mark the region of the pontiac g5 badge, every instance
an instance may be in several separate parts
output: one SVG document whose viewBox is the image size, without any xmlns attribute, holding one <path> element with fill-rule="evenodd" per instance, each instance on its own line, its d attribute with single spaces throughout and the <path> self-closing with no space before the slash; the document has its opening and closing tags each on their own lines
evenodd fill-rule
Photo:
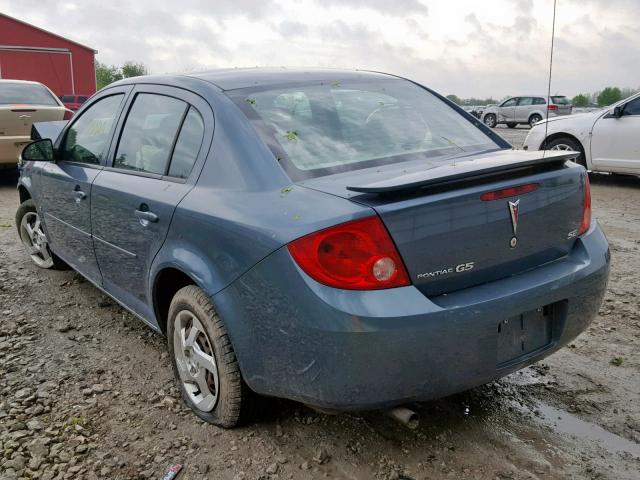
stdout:
<svg viewBox="0 0 640 480">
<path fill-rule="evenodd" d="M 511 222 L 512 226 L 513 236 L 510 241 L 510 248 L 514 249 L 517 245 L 517 232 L 519 213 L 519 206 L 520 198 L 514 202 L 508 202 L 508 206 L 510 214 Z"/>
</svg>

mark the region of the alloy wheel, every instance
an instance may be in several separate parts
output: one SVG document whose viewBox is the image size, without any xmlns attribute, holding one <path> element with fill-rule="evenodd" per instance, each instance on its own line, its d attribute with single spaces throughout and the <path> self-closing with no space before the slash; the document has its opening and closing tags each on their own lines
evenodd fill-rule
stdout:
<svg viewBox="0 0 640 480">
<path fill-rule="evenodd" d="M 42 268 L 48 268 L 52 267 L 54 262 L 48 245 L 48 241 L 42 227 L 41 221 L 37 212 L 31 211 L 24 214 L 21 221 L 20 228 L 20 237 L 25 248 L 36 265 Z"/>
<path fill-rule="evenodd" d="M 181 382 L 186 393 L 193 404 L 199 411 L 210 412 L 215 408 L 219 395 L 219 375 L 216 361 L 208 334 L 202 324 L 190 310 L 182 310 L 176 316 L 174 332 L 173 336 L 175 361 Z"/>
</svg>

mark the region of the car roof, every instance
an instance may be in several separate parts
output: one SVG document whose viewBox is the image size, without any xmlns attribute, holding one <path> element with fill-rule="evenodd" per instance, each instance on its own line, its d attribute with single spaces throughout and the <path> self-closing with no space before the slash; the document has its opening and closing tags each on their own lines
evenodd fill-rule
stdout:
<svg viewBox="0 0 640 480">
<path fill-rule="evenodd" d="M 387 78 L 399 78 L 388 74 L 368 71 L 312 68 L 262 68 L 257 67 L 253 68 L 236 68 L 215 70 L 190 74 L 187 76 L 198 78 L 214 84 L 224 91 L 253 87 L 268 86 L 291 83 L 322 81 L 338 81 Z"/>
<path fill-rule="evenodd" d="M 35 81 L 22 80 L 14 79 L 0 79 L 0 83 L 13 83 L 28 84 L 39 85 L 43 85 L 42 83 Z"/>
</svg>

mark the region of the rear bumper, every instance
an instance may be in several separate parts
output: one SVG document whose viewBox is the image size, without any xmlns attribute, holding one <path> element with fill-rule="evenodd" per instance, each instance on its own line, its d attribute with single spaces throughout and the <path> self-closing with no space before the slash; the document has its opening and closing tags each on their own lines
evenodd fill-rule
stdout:
<svg viewBox="0 0 640 480">
<path fill-rule="evenodd" d="M 526 273 L 429 299 L 412 286 L 387 290 L 362 292 L 338 290 L 318 284 L 300 271 L 284 248 L 269 256 L 230 286 L 213 297 L 214 303 L 225 320 L 246 382 L 258 393 L 291 399 L 326 408 L 349 409 L 382 408 L 410 401 L 438 398 L 492 381 L 549 355 L 584 331 L 599 310 L 609 274 L 609 252 L 606 238 L 594 220 L 591 230 L 577 241 L 570 255 Z M 498 361 L 498 322 L 555 302 L 562 304 L 562 314 L 554 318 L 552 340 L 542 348 L 506 363 Z"/>
<path fill-rule="evenodd" d="M 0 164 L 7 164 L 16 165 L 23 148 L 32 141 L 29 136 L 0 136 Z"/>
</svg>

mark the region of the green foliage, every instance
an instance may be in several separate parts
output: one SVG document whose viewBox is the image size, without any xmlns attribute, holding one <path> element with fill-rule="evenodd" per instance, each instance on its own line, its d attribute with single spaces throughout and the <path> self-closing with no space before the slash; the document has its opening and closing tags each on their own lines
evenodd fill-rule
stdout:
<svg viewBox="0 0 640 480">
<path fill-rule="evenodd" d="M 146 67 L 143 63 L 127 62 L 121 67 L 113 65 L 107 65 L 96 61 L 96 85 L 98 90 L 99 90 L 116 81 L 126 78 L 148 74 L 148 71 Z"/>
<path fill-rule="evenodd" d="M 458 105 L 462 104 L 461 103 L 461 100 L 457 95 L 451 94 L 449 95 L 447 95 L 446 98 Z"/>
<path fill-rule="evenodd" d="M 591 102 L 591 99 L 589 94 L 579 94 L 574 97 L 573 98 L 571 102 L 574 107 L 588 107 Z"/>
<path fill-rule="evenodd" d="M 298 133 L 295 131 L 287 131 L 285 135 L 284 135 L 287 140 L 290 141 L 297 141 L 298 139 Z"/>
<path fill-rule="evenodd" d="M 612 364 L 615 366 L 621 366 L 624 361 L 625 360 L 621 357 L 617 356 L 618 357 L 614 357 L 611 361 L 611 365 Z"/>
<path fill-rule="evenodd" d="M 98 90 L 99 90 L 110 84 L 123 78 L 121 73 L 118 67 L 111 65 L 111 66 L 97 62 L 95 67 L 96 75 L 96 85 Z"/>
<path fill-rule="evenodd" d="M 597 97 L 597 102 L 599 106 L 607 106 L 617 102 L 622 99 L 622 93 L 619 87 L 607 87 L 599 93 Z"/>
<path fill-rule="evenodd" d="M 128 78 L 136 76 L 148 75 L 148 71 L 146 67 L 143 63 L 136 63 L 128 61 L 123 65 L 121 69 L 123 78 Z"/>
</svg>

